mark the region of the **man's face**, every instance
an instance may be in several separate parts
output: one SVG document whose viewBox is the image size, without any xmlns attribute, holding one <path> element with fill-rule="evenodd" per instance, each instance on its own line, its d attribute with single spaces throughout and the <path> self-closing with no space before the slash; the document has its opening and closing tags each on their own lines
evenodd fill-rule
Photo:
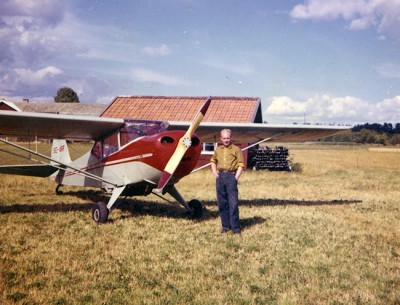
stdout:
<svg viewBox="0 0 400 305">
<path fill-rule="evenodd" d="M 223 145 L 225 146 L 229 146 L 231 143 L 231 134 L 230 134 L 226 132 L 222 133 L 221 134 L 221 140 Z"/>
</svg>

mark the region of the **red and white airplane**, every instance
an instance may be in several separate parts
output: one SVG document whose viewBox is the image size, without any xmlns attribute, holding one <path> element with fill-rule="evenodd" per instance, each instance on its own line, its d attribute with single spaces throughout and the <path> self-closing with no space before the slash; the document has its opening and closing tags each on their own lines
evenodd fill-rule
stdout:
<svg viewBox="0 0 400 305">
<path fill-rule="evenodd" d="M 204 212 L 201 203 L 196 199 L 186 202 L 176 189 L 175 184 L 194 170 L 199 159 L 202 149 L 200 138 L 195 132 L 211 142 L 216 138 L 222 128 L 229 128 L 233 130 L 236 139 L 240 139 L 244 143 L 257 139 L 263 141 L 271 139 L 279 141 L 299 141 L 312 140 L 334 134 L 349 128 L 338 126 L 285 125 L 247 124 L 223 124 L 206 122 L 200 125 L 212 100 L 210 96 L 190 123 L 121 119 L 50 114 L 16 112 L 12 111 L 0 111 L 0 141 L 21 150 L 48 160 L 48 162 L 34 160 L 38 164 L 12 165 L 0 165 L 0 173 L 45 177 L 49 177 L 58 184 L 56 191 L 63 185 L 98 187 L 111 194 L 108 204 L 101 202 L 96 203 L 92 211 L 92 217 L 95 222 L 102 223 L 106 222 L 110 211 L 114 206 L 120 196 L 147 196 L 155 190 L 163 194 L 168 193 L 183 206 L 195 218 L 200 218 Z M 25 136 L 54 139 L 50 157 L 4 139 L 5 136 Z M 66 140 L 95 141 L 92 149 L 74 161 L 71 160 Z M 172 126 L 174 130 L 167 130 Z"/>
</svg>

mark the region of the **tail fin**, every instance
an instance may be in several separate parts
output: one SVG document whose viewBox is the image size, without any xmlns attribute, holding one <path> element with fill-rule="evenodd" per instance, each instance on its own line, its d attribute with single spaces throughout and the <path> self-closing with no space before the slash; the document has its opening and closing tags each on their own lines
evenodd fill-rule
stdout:
<svg viewBox="0 0 400 305">
<path fill-rule="evenodd" d="M 56 161 L 58 161 L 63 164 L 68 164 L 72 162 L 66 140 L 62 140 L 54 139 L 53 142 L 51 153 L 51 158 Z M 57 164 L 56 162 L 52 161 L 51 164 Z"/>
</svg>

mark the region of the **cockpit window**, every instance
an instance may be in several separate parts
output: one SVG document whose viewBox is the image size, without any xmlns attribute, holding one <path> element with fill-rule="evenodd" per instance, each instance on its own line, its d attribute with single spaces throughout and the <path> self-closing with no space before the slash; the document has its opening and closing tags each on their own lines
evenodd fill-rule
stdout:
<svg viewBox="0 0 400 305">
<path fill-rule="evenodd" d="M 124 125 L 120 130 L 121 147 L 122 146 L 134 140 L 139 137 L 152 135 L 163 132 L 168 128 L 168 122 L 157 121 L 135 120 L 126 120 Z"/>
<path fill-rule="evenodd" d="M 104 139 L 103 144 L 103 157 L 105 157 L 119 150 L 118 141 L 118 133 L 115 133 Z"/>
<path fill-rule="evenodd" d="M 104 158 L 117 151 L 122 146 L 140 137 L 154 135 L 166 131 L 169 125 L 167 122 L 160 121 L 136 120 L 125 120 L 125 125 L 118 131 L 114 133 L 100 141 L 96 142 L 91 152 L 99 159 Z"/>
<path fill-rule="evenodd" d="M 119 147 L 118 142 L 118 132 L 115 132 L 103 140 L 96 142 L 92 150 L 92 153 L 99 159 L 100 159 L 104 158 L 117 151 L 118 151 Z"/>
</svg>

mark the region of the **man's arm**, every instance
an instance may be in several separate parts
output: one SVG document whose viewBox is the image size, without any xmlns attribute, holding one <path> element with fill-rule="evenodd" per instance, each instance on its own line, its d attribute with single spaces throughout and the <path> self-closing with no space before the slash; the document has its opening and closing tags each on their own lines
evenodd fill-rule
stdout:
<svg viewBox="0 0 400 305">
<path fill-rule="evenodd" d="M 237 172 L 236 170 L 235 177 L 237 181 L 238 181 L 243 171 L 243 167 L 238 167 Z"/>
<path fill-rule="evenodd" d="M 237 181 L 238 181 L 241 175 L 244 170 L 244 159 L 243 154 L 239 147 L 235 147 L 237 148 L 236 155 L 237 153 L 237 164 L 238 168 L 235 174 L 235 177 Z"/>
<path fill-rule="evenodd" d="M 220 177 L 219 176 L 219 173 L 218 172 L 216 163 L 211 162 L 211 168 L 213 173 L 216 178 Z"/>
</svg>

